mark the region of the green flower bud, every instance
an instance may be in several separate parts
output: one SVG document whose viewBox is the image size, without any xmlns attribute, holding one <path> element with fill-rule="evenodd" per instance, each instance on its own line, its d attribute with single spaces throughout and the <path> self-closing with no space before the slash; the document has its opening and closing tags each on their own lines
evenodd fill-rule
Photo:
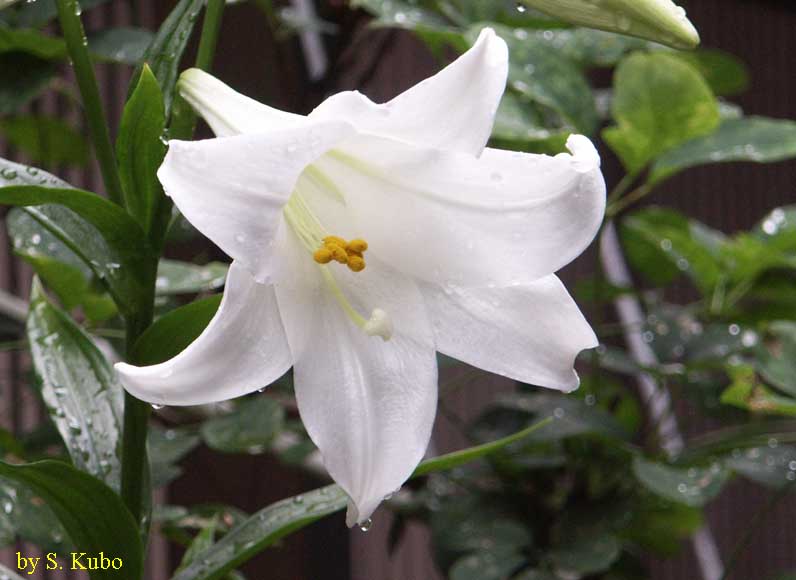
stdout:
<svg viewBox="0 0 796 580">
<path fill-rule="evenodd" d="M 574 24 L 639 37 L 680 49 L 694 49 L 700 42 L 699 35 L 696 29 L 686 16 L 685 10 L 669 0 L 522 0 L 527 6 Z"/>
</svg>

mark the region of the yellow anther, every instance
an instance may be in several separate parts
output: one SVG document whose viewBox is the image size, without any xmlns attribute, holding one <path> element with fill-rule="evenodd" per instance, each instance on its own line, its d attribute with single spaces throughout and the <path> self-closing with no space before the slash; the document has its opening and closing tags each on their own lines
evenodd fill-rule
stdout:
<svg viewBox="0 0 796 580">
<path fill-rule="evenodd" d="M 334 260 L 342 264 L 347 263 L 348 255 L 346 251 L 340 246 L 333 244 L 328 244 L 324 247 L 330 251 L 332 256 Z"/>
<path fill-rule="evenodd" d="M 314 252 L 313 257 L 316 262 L 320 264 L 327 264 L 332 261 L 333 257 L 332 252 L 326 247 L 324 247 L 319 249 Z"/>
<path fill-rule="evenodd" d="M 347 264 L 348 268 L 354 272 L 359 272 L 365 269 L 366 264 L 364 259 L 359 255 L 349 255 L 348 257 Z"/>
<path fill-rule="evenodd" d="M 368 249 L 368 245 L 366 241 L 362 239 L 352 239 L 347 245 L 347 250 L 361 255 L 363 253 Z"/>
<path fill-rule="evenodd" d="M 324 245 L 335 245 L 340 247 L 345 248 L 347 244 L 346 240 L 340 237 L 336 236 L 327 236 L 323 238 Z"/>
</svg>

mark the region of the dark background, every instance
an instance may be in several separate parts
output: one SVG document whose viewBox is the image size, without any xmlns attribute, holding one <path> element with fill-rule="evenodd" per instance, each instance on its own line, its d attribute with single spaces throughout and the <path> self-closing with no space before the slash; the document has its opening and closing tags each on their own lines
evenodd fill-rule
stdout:
<svg viewBox="0 0 796 580">
<path fill-rule="evenodd" d="M 320 13 L 339 27 L 338 35 L 326 39 L 331 68 L 325 79 L 312 83 L 307 80 L 301 48 L 295 38 L 276 41 L 255 6 L 230 6 L 226 12 L 213 72 L 236 89 L 275 107 L 306 114 L 328 93 L 356 87 L 376 101 L 386 100 L 437 70 L 440 64 L 407 32 L 368 29 L 366 15 L 348 10 L 342 0 L 318 0 Z M 432 580 L 436 577 L 427 546 L 427 535 L 420 526 L 412 527 L 394 556 L 387 556 L 386 543 L 390 516 L 381 509 L 370 533 L 348 532 L 339 514 L 290 537 L 279 546 L 258 557 L 243 569 L 249 578 L 283 580 Z M 746 113 L 796 119 L 794 56 L 796 28 L 796 6 L 792 0 L 693 0 L 682 2 L 701 34 L 704 46 L 724 49 L 741 57 L 750 67 L 753 83 L 749 91 L 734 100 Z M 690 171 L 672 180 L 648 201 L 673 207 L 728 233 L 750 227 L 773 207 L 795 202 L 796 162 L 762 166 L 748 165 L 716 166 Z M 170 497 L 182 503 L 227 502 L 249 511 L 319 485 L 312 478 L 266 457 L 234 458 L 199 449 L 185 461 L 185 475 L 158 498 L 164 502 Z M 768 578 L 776 572 L 796 568 L 796 499 L 787 499 L 769 516 L 736 567 L 733 578 L 751 580 Z M 767 495 L 761 489 L 736 481 L 709 509 L 709 520 L 725 560 Z M 0 353 L 0 423 L 15 429 L 28 428 L 40 421 L 41 411 L 25 386 L 27 361 L 19 354 Z M 87 14 L 88 29 L 133 23 L 155 28 L 174 3 L 161 0 L 116 1 Z M 473 385 L 447 406 L 464 418 L 474 415 L 487 400 L 510 385 L 497 380 L 490 384 Z M 119 119 L 129 71 L 101 66 L 99 78 L 113 122 Z M 25 269 L 12 262 L 5 235 L 0 240 L 0 285 L 26 298 L 29 277 Z M 700 577 L 688 544 L 679 558 L 654 563 L 654 580 L 684 580 Z M 153 543 L 151 579 L 160 580 L 178 561 L 179 553 L 169 553 L 161 543 Z M 440 453 L 461 445 L 447 421 L 440 418 L 433 443 Z M 86 172 L 70 171 L 63 176 L 76 185 L 102 190 L 98 173 L 94 167 Z M 588 253 L 561 274 L 569 285 L 590 271 L 595 258 Z M 705 426 L 684 407 L 679 417 L 687 435 L 699 433 Z M 33 105 L 35 110 L 58 114 L 64 106 L 56 97 L 48 97 Z M 619 175 L 617 162 L 604 152 L 608 185 L 615 184 Z M 0 552 L 0 560 L 7 562 L 8 552 Z"/>
</svg>

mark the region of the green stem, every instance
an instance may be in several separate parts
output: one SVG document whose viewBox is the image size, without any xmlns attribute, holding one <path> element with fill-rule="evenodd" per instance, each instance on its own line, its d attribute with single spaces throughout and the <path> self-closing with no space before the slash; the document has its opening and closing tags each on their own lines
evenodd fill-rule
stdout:
<svg viewBox="0 0 796 580">
<path fill-rule="evenodd" d="M 606 216 L 609 220 L 614 217 L 623 210 L 634 203 L 639 201 L 648 195 L 652 191 L 652 187 L 648 184 L 644 184 L 609 205 L 606 211 Z"/>
<path fill-rule="evenodd" d="M 195 67 L 208 72 L 211 68 L 220 30 L 223 12 L 225 5 L 225 0 L 208 0 L 197 55 Z M 172 139 L 190 139 L 193 134 L 196 122 L 196 116 L 189 104 L 178 94 L 174 100 L 171 128 L 169 134 Z"/>
<path fill-rule="evenodd" d="M 147 453 L 146 448 L 148 425 L 151 409 L 149 405 L 126 393 L 122 448 L 122 468 L 121 495 L 136 520 L 142 522 L 145 494 L 149 492 L 146 488 Z M 212 62 L 219 32 L 225 0 L 209 0 L 207 5 L 196 64 L 197 68 L 208 69 Z M 173 131 L 172 136 L 185 139 L 192 137 L 195 120 L 192 111 L 182 99 L 178 98 L 175 104 L 172 122 Z M 145 312 L 141 312 L 127 321 L 126 338 L 128 361 L 133 364 L 137 362 L 132 354 L 134 345 L 141 335 L 152 323 L 152 307 Z M 181 103 L 187 112 L 178 113 L 178 105 Z M 154 301 L 154 286 L 151 294 Z"/>
<path fill-rule="evenodd" d="M 117 204 L 121 204 L 123 199 L 122 186 L 118 174 L 116 161 L 93 67 L 87 48 L 87 41 L 80 17 L 80 8 L 77 0 L 56 0 L 59 20 L 81 94 L 91 136 L 108 197 Z"/>
</svg>

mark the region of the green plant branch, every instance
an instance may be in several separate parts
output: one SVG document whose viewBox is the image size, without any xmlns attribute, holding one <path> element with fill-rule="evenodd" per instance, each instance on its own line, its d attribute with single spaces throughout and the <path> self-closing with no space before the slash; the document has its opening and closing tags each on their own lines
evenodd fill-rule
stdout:
<svg viewBox="0 0 796 580">
<path fill-rule="evenodd" d="M 117 168 L 115 156 L 111 141 L 92 62 L 88 52 L 87 41 L 80 17 L 80 8 L 77 0 L 57 0 L 57 8 L 59 20 L 80 91 L 89 128 L 103 180 L 109 199 L 118 204 L 123 202 L 123 191 Z"/>
<path fill-rule="evenodd" d="M 653 189 L 651 185 L 645 183 L 617 200 L 609 203 L 606 212 L 606 218 L 611 219 L 617 215 L 622 211 L 631 205 L 639 201 L 651 193 Z"/>
</svg>

